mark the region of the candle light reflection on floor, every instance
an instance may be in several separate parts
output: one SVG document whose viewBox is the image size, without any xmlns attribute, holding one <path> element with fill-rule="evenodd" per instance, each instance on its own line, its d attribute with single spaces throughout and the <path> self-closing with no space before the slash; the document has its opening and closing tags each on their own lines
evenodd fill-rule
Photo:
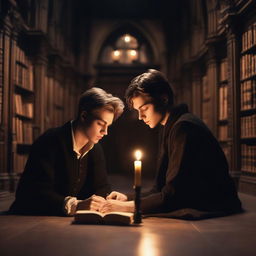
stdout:
<svg viewBox="0 0 256 256">
<path fill-rule="evenodd" d="M 138 249 L 138 254 L 136 255 L 143 256 L 158 256 L 160 255 L 159 246 L 160 245 L 159 236 L 156 235 L 151 233 L 145 232 L 143 232 L 139 242 Z"/>
</svg>

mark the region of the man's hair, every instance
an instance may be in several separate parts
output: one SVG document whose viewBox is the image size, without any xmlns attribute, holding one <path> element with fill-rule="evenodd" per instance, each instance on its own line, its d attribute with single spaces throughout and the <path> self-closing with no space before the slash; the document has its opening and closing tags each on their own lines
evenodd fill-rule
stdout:
<svg viewBox="0 0 256 256">
<path fill-rule="evenodd" d="M 121 99 L 110 94 L 103 90 L 103 89 L 95 87 L 91 87 L 93 88 L 89 89 L 83 93 L 80 97 L 79 103 L 78 106 L 78 114 L 77 118 L 79 118 L 80 114 L 84 111 L 86 111 L 88 115 L 93 115 L 93 111 L 103 107 L 114 114 L 114 120 L 116 120 L 122 113 L 124 108 L 124 104 Z"/>
<path fill-rule="evenodd" d="M 142 95 L 146 95 L 150 97 L 152 101 L 151 102 L 155 107 L 156 111 L 163 113 L 165 112 L 173 105 L 174 97 L 173 91 L 170 84 L 165 76 L 159 71 L 153 69 L 149 69 L 148 71 L 134 78 L 131 82 L 129 86 L 126 91 L 125 97 L 129 107 L 132 107 L 132 98 Z"/>
</svg>

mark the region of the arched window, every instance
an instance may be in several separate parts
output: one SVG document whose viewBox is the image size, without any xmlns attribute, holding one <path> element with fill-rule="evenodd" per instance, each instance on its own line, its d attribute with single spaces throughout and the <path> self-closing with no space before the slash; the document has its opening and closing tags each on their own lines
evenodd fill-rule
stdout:
<svg viewBox="0 0 256 256">
<path fill-rule="evenodd" d="M 144 64 L 149 62 L 148 53 L 148 48 L 146 44 L 146 43 L 141 42 L 134 36 L 128 33 L 126 33 L 121 35 L 113 40 L 111 40 L 112 42 L 104 46 L 104 48 L 101 55 L 100 62 L 105 63 L 112 63 L 127 64 L 142 63 Z"/>
</svg>

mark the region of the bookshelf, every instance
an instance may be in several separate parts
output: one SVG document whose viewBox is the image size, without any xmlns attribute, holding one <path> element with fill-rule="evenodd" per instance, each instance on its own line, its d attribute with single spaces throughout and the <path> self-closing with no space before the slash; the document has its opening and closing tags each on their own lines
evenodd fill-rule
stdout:
<svg viewBox="0 0 256 256">
<path fill-rule="evenodd" d="M 44 1 L 8 1 L 0 11 L 1 18 L 0 23 L 0 198 L 2 191 L 14 193 L 18 180 L 26 162 L 31 146 L 35 139 L 47 129 L 62 125 L 69 120 L 75 118 L 76 108 L 80 94 L 88 87 L 87 52 L 88 46 L 81 41 L 74 43 L 81 35 L 81 30 L 85 25 L 82 20 L 80 26 L 74 26 L 77 17 L 73 16 L 79 3 L 61 1 Z M 63 17 L 63 10 L 66 11 Z M 65 9 L 67 4 L 69 8 Z"/>
<path fill-rule="evenodd" d="M 241 108 L 240 115 L 240 122 L 241 132 L 240 136 L 241 146 L 241 171 L 243 175 L 250 176 L 256 176 L 256 20 L 248 25 L 242 34 L 241 43 L 240 72 L 240 96 L 241 94 L 240 103 Z"/>
<path fill-rule="evenodd" d="M 13 104 L 12 127 L 12 161 L 11 165 L 12 165 L 13 172 L 17 174 L 22 172 L 24 168 L 29 152 L 30 146 L 33 142 L 33 132 L 34 110 L 34 76 L 33 67 L 32 63 L 21 48 L 15 44 L 13 44 L 14 49 L 13 51 L 15 58 L 14 68 L 13 95 Z"/>
<path fill-rule="evenodd" d="M 218 126 L 217 132 L 217 136 L 220 143 L 225 154 L 229 164 L 230 164 L 231 160 L 231 149 L 230 140 L 231 142 L 230 133 L 230 126 L 229 119 L 230 121 L 229 110 L 229 102 L 230 90 L 228 80 L 228 60 L 225 56 L 225 58 L 221 58 L 218 65 L 218 77 L 217 82 L 218 80 L 217 89 L 217 99 L 218 111 L 217 128 Z"/>
</svg>

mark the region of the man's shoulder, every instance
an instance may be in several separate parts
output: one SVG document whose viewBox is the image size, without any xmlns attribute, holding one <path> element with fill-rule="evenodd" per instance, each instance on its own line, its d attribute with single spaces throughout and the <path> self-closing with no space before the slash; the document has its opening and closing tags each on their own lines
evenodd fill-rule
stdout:
<svg viewBox="0 0 256 256">
<path fill-rule="evenodd" d="M 202 120 L 198 117 L 195 115 L 191 113 L 186 113 L 182 115 L 181 115 L 179 119 L 176 121 L 174 126 L 187 127 L 188 125 L 188 127 L 192 126 L 200 128 L 206 128 L 206 126 Z"/>
<path fill-rule="evenodd" d="M 177 119 L 176 124 L 180 123 L 181 122 L 187 122 L 191 123 L 200 124 L 202 123 L 202 120 L 198 117 L 195 115 L 191 113 L 184 113 L 184 114 L 180 116 L 178 120 Z"/>
<path fill-rule="evenodd" d="M 62 126 L 57 127 L 48 129 L 43 133 L 35 140 L 34 144 L 48 143 L 52 143 L 52 144 L 56 143 L 56 142 L 60 137 L 64 137 L 68 132 L 69 128 L 70 130 L 70 125 L 67 123 Z"/>
<path fill-rule="evenodd" d="M 208 127 L 200 118 L 195 115 L 191 113 L 185 113 L 177 120 L 172 129 L 171 134 L 175 133 L 176 134 L 185 134 L 189 136 L 195 137 L 208 136 L 210 135 L 211 136 L 213 135 L 209 128 Z"/>
</svg>

